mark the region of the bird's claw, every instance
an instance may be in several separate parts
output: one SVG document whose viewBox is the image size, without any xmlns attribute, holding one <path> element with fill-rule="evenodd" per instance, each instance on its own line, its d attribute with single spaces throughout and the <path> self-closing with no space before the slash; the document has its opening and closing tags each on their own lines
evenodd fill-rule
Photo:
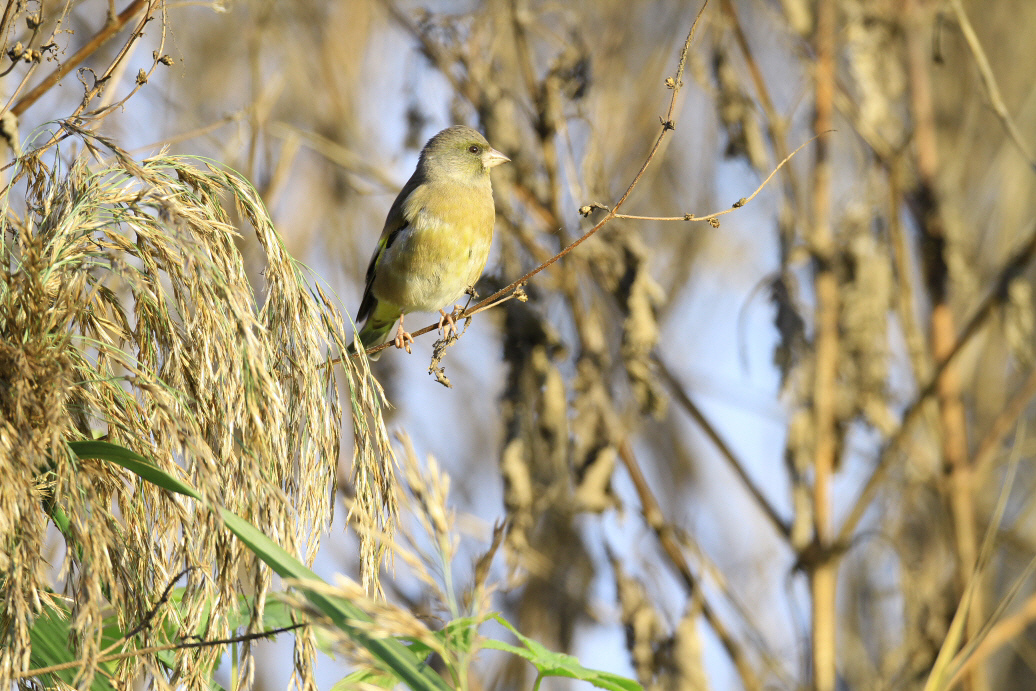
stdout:
<svg viewBox="0 0 1036 691">
<path fill-rule="evenodd" d="M 396 348 L 405 350 L 408 354 L 412 352 L 411 346 L 414 342 L 412 335 L 404 330 L 402 317 L 401 317 L 395 338 L 394 339 L 394 344 Z"/>
<path fill-rule="evenodd" d="M 459 331 L 455 320 L 460 316 L 464 309 L 459 305 L 455 305 L 452 313 L 448 314 L 442 309 L 439 310 L 440 316 L 438 327 L 444 338 L 448 338 L 451 331 L 454 335 L 459 336 Z"/>
</svg>

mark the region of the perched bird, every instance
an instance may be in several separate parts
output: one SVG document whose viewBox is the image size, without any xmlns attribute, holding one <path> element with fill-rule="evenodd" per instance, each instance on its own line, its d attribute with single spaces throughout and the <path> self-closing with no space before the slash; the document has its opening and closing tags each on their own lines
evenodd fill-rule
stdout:
<svg viewBox="0 0 1036 691">
<path fill-rule="evenodd" d="M 486 264 L 493 235 L 495 212 L 489 169 L 511 160 L 490 146 L 480 132 L 465 126 L 454 126 L 441 131 L 429 140 L 421 152 L 416 170 L 392 204 L 366 274 L 365 289 L 355 322 L 366 320 L 358 336 L 364 349 L 387 342 L 394 325 L 399 322 L 394 344 L 409 351 L 413 338 L 403 328 L 403 315 L 416 311 L 438 311 L 441 315 L 439 327 L 447 336 L 451 328 L 456 334 L 455 313 L 447 314 L 442 308 L 456 300 L 475 284 Z"/>
</svg>

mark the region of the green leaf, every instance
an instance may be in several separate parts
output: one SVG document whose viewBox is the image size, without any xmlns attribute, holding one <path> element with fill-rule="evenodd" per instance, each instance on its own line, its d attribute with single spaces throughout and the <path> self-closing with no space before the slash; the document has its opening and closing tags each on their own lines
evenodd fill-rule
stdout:
<svg viewBox="0 0 1036 691">
<path fill-rule="evenodd" d="M 200 500 L 200 494 L 187 484 L 159 468 L 146 458 L 124 447 L 104 441 L 77 441 L 69 443 L 69 447 L 80 459 L 101 459 L 117 464 L 155 485 L 172 492 L 184 495 Z"/>
<path fill-rule="evenodd" d="M 57 601 L 44 605 L 42 613 L 36 618 L 30 631 L 31 650 L 30 659 L 31 669 L 38 669 L 78 661 L 79 657 L 69 648 L 69 624 L 70 612 Z M 67 669 L 45 674 L 41 674 L 35 677 L 45 688 L 56 688 L 58 679 L 71 686 L 79 670 L 77 666 Z M 89 688 L 94 691 L 115 691 L 109 679 L 114 670 L 113 663 L 104 663 L 98 666 L 97 674 Z M 105 620 L 102 633 L 102 649 L 119 640 L 121 635 L 114 623 L 114 616 Z"/>
<path fill-rule="evenodd" d="M 68 646 L 71 612 L 58 601 L 51 601 L 36 619 L 30 632 L 31 647 L 30 662 L 32 669 L 38 669 L 80 660 Z M 110 679 L 115 672 L 115 662 L 108 662 L 98 665 L 98 672 L 89 688 L 95 691 L 115 691 Z M 123 632 L 116 623 L 116 619 L 114 615 L 103 619 L 101 649 L 106 649 L 123 640 Z M 71 685 L 79 669 L 75 667 L 55 672 L 36 675 L 36 679 L 46 688 L 53 688 L 57 686 L 56 678 L 60 678 L 66 685 Z M 175 650 L 163 650 L 155 653 L 157 658 L 170 669 L 176 668 Z M 177 641 L 179 634 L 174 622 L 166 621 L 166 641 Z M 176 589 L 169 599 L 178 605 L 182 595 L 182 589 Z M 241 625 L 248 624 L 247 612 L 240 614 L 233 612 L 228 616 L 241 618 Z M 213 680 L 210 687 L 215 691 L 223 691 L 223 687 Z"/>
<path fill-rule="evenodd" d="M 635 681 L 612 673 L 588 669 L 582 666 L 575 657 L 562 653 L 551 651 L 538 642 L 523 635 L 501 616 L 493 615 L 494 619 L 514 634 L 524 647 L 520 647 L 500 641 L 490 640 L 483 641 L 483 647 L 511 653 L 529 661 L 534 665 L 541 676 L 554 676 L 571 678 L 589 682 L 596 687 L 614 691 L 643 691 L 641 685 Z"/>
<path fill-rule="evenodd" d="M 398 679 L 390 675 L 376 673 L 369 670 L 361 670 L 348 675 L 331 686 L 331 691 L 353 691 L 358 685 L 363 684 L 390 690 L 394 688 L 398 683 Z"/>
</svg>

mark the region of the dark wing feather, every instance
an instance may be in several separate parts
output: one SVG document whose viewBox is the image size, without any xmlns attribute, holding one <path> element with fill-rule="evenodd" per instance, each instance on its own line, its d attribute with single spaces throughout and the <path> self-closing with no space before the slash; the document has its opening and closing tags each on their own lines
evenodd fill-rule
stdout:
<svg viewBox="0 0 1036 691">
<path fill-rule="evenodd" d="M 370 316 L 377 302 L 371 291 L 377 265 L 384 251 L 398 238 L 400 233 L 409 226 L 409 219 L 404 218 L 403 211 L 404 202 L 410 195 L 424 180 L 424 173 L 420 164 L 417 169 L 401 190 L 394 201 L 388 213 L 378 245 L 371 259 L 366 272 L 364 293 L 356 317 L 356 323 L 362 323 Z"/>
<path fill-rule="evenodd" d="M 405 222 L 392 231 L 379 246 L 371 260 L 366 272 L 364 293 L 356 317 L 356 322 L 362 322 L 367 319 L 375 306 L 376 300 L 371 291 L 373 280 L 376 272 L 375 268 L 383 252 L 390 247 L 404 229 L 409 226 L 409 222 Z"/>
</svg>

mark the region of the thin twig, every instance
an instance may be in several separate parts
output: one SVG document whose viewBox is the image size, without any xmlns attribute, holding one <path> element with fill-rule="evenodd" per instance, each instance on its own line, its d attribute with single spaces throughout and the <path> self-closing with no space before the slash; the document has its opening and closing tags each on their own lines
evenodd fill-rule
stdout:
<svg viewBox="0 0 1036 691">
<path fill-rule="evenodd" d="M 777 533 L 786 539 L 790 536 L 790 527 L 748 474 L 741 462 L 686 392 L 681 384 L 674 376 L 665 362 L 655 353 L 652 358 L 658 368 L 658 372 L 680 405 L 696 422 L 727 462 L 729 466 L 738 477 Z"/>
<path fill-rule="evenodd" d="M 738 210 L 754 199 L 769 183 L 776 174 L 797 154 L 804 148 L 815 141 L 820 137 L 836 130 L 829 130 L 815 135 L 803 143 L 781 161 L 749 196 L 741 198 L 734 204 L 730 208 L 701 216 L 697 216 L 689 213 L 682 216 L 661 217 L 620 214 L 615 214 L 615 218 L 635 220 L 660 221 L 682 221 L 686 222 L 697 221 L 709 221 Z M 607 208 L 597 204 L 597 208 Z"/>
<path fill-rule="evenodd" d="M 976 477 L 982 477 L 990 470 L 990 466 L 995 458 L 1005 437 L 1010 432 L 1036 395 L 1036 367 L 1030 372 L 1026 381 L 1011 398 L 1000 413 L 994 420 L 985 436 L 979 444 L 971 462 Z"/>
<path fill-rule="evenodd" d="M 787 129 L 786 118 L 780 117 L 770 95 L 766 81 L 750 47 L 734 3 L 730 0 L 722 0 L 721 7 L 731 20 L 732 31 L 746 64 L 762 110 L 770 139 L 778 156 L 788 159 L 786 137 Z M 788 192 L 786 198 L 790 200 L 793 208 L 799 201 L 797 178 L 789 173 L 784 179 Z"/>
<path fill-rule="evenodd" d="M 158 47 L 153 53 L 152 63 L 148 71 L 141 70 L 135 79 L 133 88 L 120 100 L 86 114 L 91 117 L 95 127 L 106 115 L 121 107 L 141 89 L 163 62 L 167 28 L 166 5 L 164 0 L 148 0 L 148 8 L 138 25 L 100 78 L 96 80 L 94 86 L 85 96 L 81 104 L 73 114 L 73 118 L 80 116 L 96 95 L 100 93 L 113 78 L 117 69 L 121 68 L 144 34 L 145 27 L 152 19 L 152 13 L 156 1 L 161 9 L 161 33 Z"/>
<path fill-rule="evenodd" d="M 17 11 L 12 14 L 12 10 L 17 10 L 21 10 L 24 6 L 19 4 L 19 3 L 8 0 L 5 6 L 2 17 L 0 17 L 0 36 L 7 36 L 11 24 L 18 15 Z M 16 60 L 12 60 L 12 63 L 16 63 Z"/>
<path fill-rule="evenodd" d="M 87 58 L 89 53 L 95 51 L 129 21 L 142 4 L 147 4 L 147 10 L 137 27 L 101 76 L 95 78 L 94 84 L 85 94 L 76 110 L 61 122 L 64 126 L 51 134 L 45 143 L 33 149 L 32 154 L 38 156 L 68 136 L 69 130 L 78 128 L 75 123 L 82 122 L 85 117 L 81 117 L 93 98 L 104 88 L 115 70 L 127 56 L 130 50 L 143 35 L 144 28 L 150 20 L 154 1 L 162 2 L 163 14 L 162 30 L 159 50 L 155 54 L 152 65 L 143 80 L 138 80 L 135 86 L 126 97 L 99 112 L 89 113 L 94 127 L 109 113 L 121 106 L 142 87 L 161 61 L 161 48 L 165 45 L 166 29 L 164 0 L 138 0 L 106 25 L 98 34 L 65 65 Z M 17 116 L 20 111 L 28 107 L 43 93 L 38 91 L 65 66 L 63 66 L 17 103 L 10 111 Z M 21 176 L 20 172 L 0 190 L 0 196 L 5 195 L 10 188 Z M 1 171 L 15 166 L 18 162 L 17 158 L 2 166 Z M 109 35 L 105 33 L 108 28 L 118 25 Z M 56 80 L 46 88 L 53 87 Z M 85 50 L 92 45 L 91 51 Z"/>
<path fill-rule="evenodd" d="M 311 625 L 307 622 L 254 633 L 222 639 L 174 643 L 135 649 L 113 654 L 100 656 L 96 659 L 97 664 L 101 664 L 139 656 L 149 655 L 164 651 L 226 645 L 268 638 L 282 633 Z M 34 669 L 12 672 L 12 679 L 18 679 L 39 676 L 65 670 L 78 668 L 85 664 L 84 659 L 71 661 Z"/>
<path fill-rule="evenodd" d="M 951 0 L 952 7 L 965 40 L 973 56 L 991 106 L 1009 136 L 1020 152 L 1026 159 L 1030 167 L 1036 172 L 1036 160 L 1010 115 L 1004 102 L 991 66 L 974 29 L 964 9 L 961 0 Z"/>
<path fill-rule="evenodd" d="M 160 609 L 169 599 L 175 585 L 178 580 L 197 567 L 188 566 L 171 579 L 158 600 L 146 613 L 138 625 L 123 635 L 122 640 L 131 638 L 140 632 L 149 627 L 151 622 L 158 613 Z"/>
<path fill-rule="evenodd" d="M 22 77 L 18 84 L 13 91 L 7 102 L 4 106 L 2 112 L 9 112 L 11 108 L 11 105 L 19 96 L 32 76 L 38 68 L 41 63 L 34 61 Z"/>
</svg>

